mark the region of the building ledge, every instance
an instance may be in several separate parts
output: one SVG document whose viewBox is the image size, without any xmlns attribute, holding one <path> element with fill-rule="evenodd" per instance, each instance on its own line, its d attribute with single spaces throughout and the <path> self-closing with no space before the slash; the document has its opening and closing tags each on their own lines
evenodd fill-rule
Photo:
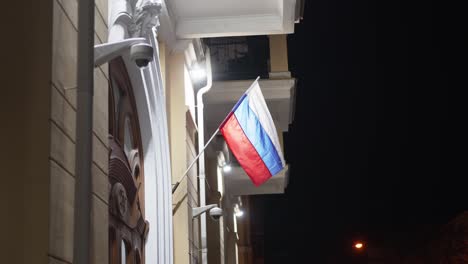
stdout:
<svg viewBox="0 0 468 264">
<path fill-rule="evenodd" d="M 248 88 L 254 80 L 237 80 L 235 81 L 224 81 L 214 82 L 211 90 L 204 95 L 205 109 L 205 116 L 206 134 L 210 134 L 214 132 L 219 125 L 231 110 L 234 105 Z M 259 84 L 271 114 L 276 126 L 279 131 L 287 131 L 292 120 L 294 111 L 294 98 L 296 79 L 291 78 L 285 79 L 263 79 L 259 80 Z"/>
</svg>

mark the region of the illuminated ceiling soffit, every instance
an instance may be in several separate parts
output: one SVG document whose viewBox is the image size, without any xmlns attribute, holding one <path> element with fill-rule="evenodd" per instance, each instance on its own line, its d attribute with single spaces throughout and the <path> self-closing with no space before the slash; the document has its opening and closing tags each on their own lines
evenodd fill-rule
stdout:
<svg viewBox="0 0 468 264">
<path fill-rule="evenodd" d="M 176 49 L 183 47 L 185 39 L 216 37 L 257 35 L 288 34 L 293 33 L 297 15 L 296 0 L 198 0 L 195 2 L 191 0 L 162 0 L 161 26 L 159 35 L 167 44 Z"/>
</svg>

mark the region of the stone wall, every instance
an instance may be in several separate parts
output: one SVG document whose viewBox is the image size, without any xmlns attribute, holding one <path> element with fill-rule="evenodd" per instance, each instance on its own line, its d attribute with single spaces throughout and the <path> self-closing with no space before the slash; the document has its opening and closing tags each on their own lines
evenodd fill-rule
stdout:
<svg viewBox="0 0 468 264">
<path fill-rule="evenodd" d="M 77 92 L 77 53 L 78 5 L 77 0 L 53 0 L 52 80 L 51 84 L 50 145 L 50 172 L 49 255 L 49 263 L 72 263 L 73 257 L 73 242 L 75 163 Z M 91 254 L 93 263 L 108 263 L 108 197 L 109 187 L 107 178 L 108 168 L 108 68 L 107 64 L 95 69 L 94 74 L 93 143 L 92 186 L 92 222 L 91 227 L 92 249 Z M 95 13 L 95 44 L 106 42 L 108 29 L 107 22 L 107 0 L 96 0 Z"/>
</svg>

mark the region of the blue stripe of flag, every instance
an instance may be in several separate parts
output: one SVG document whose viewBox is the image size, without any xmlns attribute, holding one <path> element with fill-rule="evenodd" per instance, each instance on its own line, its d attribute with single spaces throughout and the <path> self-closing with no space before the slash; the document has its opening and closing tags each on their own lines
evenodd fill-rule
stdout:
<svg viewBox="0 0 468 264">
<path fill-rule="evenodd" d="M 237 107 L 234 112 L 235 115 L 239 123 L 245 134 L 250 141 L 269 170 L 272 176 L 278 173 L 283 168 L 281 160 L 272 141 L 266 132 L 261 125 L 261 124 L 254 112 L 250 109 L 249 104 L 249 97 L 247 97 L 242 100 L 240 104 L 236 105 Z"/>
</svg>

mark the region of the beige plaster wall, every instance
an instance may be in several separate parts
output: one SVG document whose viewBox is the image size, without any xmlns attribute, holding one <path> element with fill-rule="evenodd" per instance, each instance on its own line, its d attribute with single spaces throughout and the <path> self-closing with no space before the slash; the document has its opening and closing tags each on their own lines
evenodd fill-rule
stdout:
<svg viewBox="0 0 468 264">
<path fill-rule="evenodd" d="M 198 167 L 196 163 L 190 170 L 187 175 L 187 206 L 188 204 L 187 213 L 187 220 L 189 224 L 188 235 L 189 242 L 190 262 L 188 263 L 200 263 L 201 259 L 200 242 L 200 218 L 190 219 L 190 212 L 191 208 L 199 206 L 199 198 Z M 186 127 L 187 135 L 186 143 L 187 153 L 187 162 L 186 167 L 188 167 L 198 154 L 195 142 L 197 142 L 197 131 L 195 123 L 190 112 L 187 110 L 186 115 L 187 123 Z"/>
<path fill-rule="evenodd" d="M 184 74 L 186 74 L 185 63 L 185 58 L 183 53 L 169 53 L 165 44 L 160 44 L 160 55 L 162 72 L 165 79 L 165 85 L 169 130 L 171 158 L 172 184 L 174 184 L 178 181 L 197 154 L 196 144 L 197 140 L 196 134 L 197 130 L 195 121 L 190 113 L 186 104 L 186 86 L 191 86 Z M 191 220 L 190 209 L 199 205 L 198 196 L 198 191 L 197 164 L 195 164 L 188 173 L 186 177 L 181 181 L 179 187 L 173 195 L 173 211 L 174 263 L 179 264 L 198 263 L 200 259 L 199 249 L 200 241 L 200 237 L 199 232 L 200 228 L 198 219 Z"/>
<path fill-rule="evenodd" d="M 171 160 L 172 182 L 174 185 L 183 174 L 187 167 L 187 146 L 186 115 L 187 107 L 185 106 L 184 61 L 184 53 L 175 53 L 166 57 L 166 64 L 165 68 L 166 76 L 166 97 L 167 103 Z M 185 264 L 190 263 L 189 247 L 189 229 L 188 202 L 188 193 L 187 176 L 181 182 L 177 190 L 173 195 L 173 230 L 174 264 Z"/>
<path fill-rule="evenodd" d="M 289 72 L 288 64 L 287 43 L 287 35 L 269 35 L 270 58 L 270 73 L 280 73 Z"/>
<path fill-rule="evenodd" d="M 221 264 L 225 263 L 224 248 L 224 232 L 222 235 L 220 232 L 224 227 L 225 217 L 221 217 L 218 221 L 211 221 L 211 219 L 207 219 L 207 236 L 208 258 L 208 263 L 217 263 Z M 206 164 L 206 174 L 207 180 L 209 184 L 214 190 L 207 191 L 207 204 L 217 203 L 224 209 L 223 198 L 217 194 L 217 188 L 218 184 L 217 177 L 218 170 L 217 159 L 217 155 L 207 155 Z"/>
</svg>

